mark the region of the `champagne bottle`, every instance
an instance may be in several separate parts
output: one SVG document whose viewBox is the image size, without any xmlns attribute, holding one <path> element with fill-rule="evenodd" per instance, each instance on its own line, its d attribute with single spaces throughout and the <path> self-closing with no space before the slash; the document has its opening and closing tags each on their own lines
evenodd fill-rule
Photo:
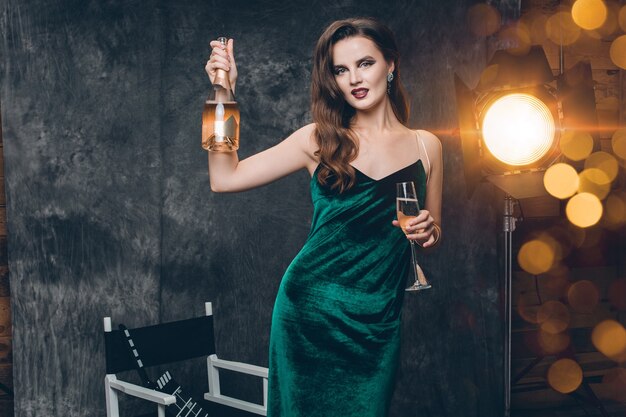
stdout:
<svg viewBox="0 0 626 417">
<path fill-rule="evenodd" d="M 222 69 L 216 69 L 216 76 L 213 86 L 214 91 L 207 99 L 205 103 L 202 118 L 202 148 L 209 151 L 224 152 L 236 151 L 239 147 L 240 112 L 231 87 L 228 72 Z M 225 46 L 228 40 L 221 36 L 218 40 Z"/>
</svg>

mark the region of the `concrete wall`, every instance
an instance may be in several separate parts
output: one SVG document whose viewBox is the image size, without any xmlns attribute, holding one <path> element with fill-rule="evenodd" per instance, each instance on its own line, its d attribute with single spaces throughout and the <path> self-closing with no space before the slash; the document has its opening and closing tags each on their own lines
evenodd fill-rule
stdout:
<svg viewBox="0 0 626 417">
<path fill-rule="evenodd" d="M 301 172 L 265 187 L 233 196 L 209 192 L 206 154 L 200 147 L 200 114 L 210 86 L 203 69 L 209 54 L 208 42 L 221 34 L 234 38 L 240 75 L 236 94 L 242 110 L 242 158 L 273 145 L 310 120 L 309 91 L 312 48 L 324 27 L 333 20 L 354 15 L 378 16 L 395 31 L 403 54 L 402 71 L 412 102 L 411 126 L 438 132 L 445 150 L 444 221 L 446 240 L 440 249 L 423 259 L 435 288 L 431 292 L 406 296 L 402 361 L 391 416 L 493 416 L 500 407 L 502 359 L 498 297 L 494 195 L 483 187 L 471 201 L 466 200 L 459 138 L 451 134 L 456 127 L 453 72 L 472 84 L 487 60 L 484 40 L 474 38 L 464 29 L 467 4 L 462 0 L 377 2 L 372 0 L 265 2 L 147 1 L 1 0 L 2 57 L 0 79 L 8 206 L 9 259 L 13 309 L 15 401 L 17 416 L 105 416 L 103 389 L 104 364 L 101 319 L 107 314 L 131 327 L 202 314 L 204 301 L 214 301 L 219 356 L 266 366 L 272 305 L 283 271 L 306 239 L 311 215 L 307 173 Z M 176 373 L 199 393 L 206 389 L 205 367 L 201 363 L 177 367 Z M 124 404 L 128 412 L 142 408 L 132 401 Z"/>
</svg>

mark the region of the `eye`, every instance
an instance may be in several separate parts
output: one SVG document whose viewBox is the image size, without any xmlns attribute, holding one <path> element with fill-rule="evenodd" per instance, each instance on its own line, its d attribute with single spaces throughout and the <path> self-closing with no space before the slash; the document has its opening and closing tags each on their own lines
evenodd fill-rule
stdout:
<svg viewBox="0 0 626 417">
<path fill-rule="evenodd" d="M 369 67 L 373 65 L 375 63 L 372 61 L 365 61 L 361 63 L 361 67 Z"/>
<path fill-rule="evenodd" d="M 345 68 L 339 67 L 334 70 L 334 74 L 337 75 L 339 75 L 345 72 L 346 70 Z"/>
</svg>

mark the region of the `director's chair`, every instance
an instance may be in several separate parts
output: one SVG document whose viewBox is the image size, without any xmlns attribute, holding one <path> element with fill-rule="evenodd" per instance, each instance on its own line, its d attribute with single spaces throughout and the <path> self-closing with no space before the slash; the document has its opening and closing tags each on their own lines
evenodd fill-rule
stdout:
<svg viewBox="0 0 626 417">
<path fill-rule="evenodd" d="M 106 395 L 107 417 L 119 417 L 118 396 L 120 392 L 157 404 L 157 417 L 166 417 L 166 407 L 175 407 L 169 410 L 186 410 L 192 415 L 196 415 L 194 407 L 199 405 L 188 402 L 181 387 L 176 385 L 168 371 L 153 383 L 147 379 L 145 368 L 200 357 L 207 357 L 209 392 L 204 395 L 204 399 L 226 406 L 265 416 L 267 412 L 267 387 L 268 369 L 263 367 L 219 359 L 215 352 L 213 324 L 212 303 L 205 303 L 206 316 L 132 329 L 113 330 L 110 317 L 104 317 L 106 361 L 105 391 Z M 263 388 L 263 405 L 223 395 L 220 390 L 220 368 L 262 378 Z M 146 387 L 123 381 L 117 378 L 116 373 L 131 370 L 138 370 Z M 203 411 L 198 417 L 206 415 Z"/>
</svg>

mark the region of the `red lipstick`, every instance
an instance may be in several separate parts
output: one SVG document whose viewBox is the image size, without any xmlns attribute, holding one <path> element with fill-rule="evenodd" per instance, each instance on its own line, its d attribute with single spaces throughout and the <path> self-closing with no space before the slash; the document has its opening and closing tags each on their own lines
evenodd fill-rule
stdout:
<svg viewBox="0 0 626 417">
<path fill-rule="evenodd" d="M 351 94 L 356 98 L 359 99 L 365 98 L 367 95 L 369 90 L 365 88 L 359 88 L 351 90 Z"/>
</svg>

